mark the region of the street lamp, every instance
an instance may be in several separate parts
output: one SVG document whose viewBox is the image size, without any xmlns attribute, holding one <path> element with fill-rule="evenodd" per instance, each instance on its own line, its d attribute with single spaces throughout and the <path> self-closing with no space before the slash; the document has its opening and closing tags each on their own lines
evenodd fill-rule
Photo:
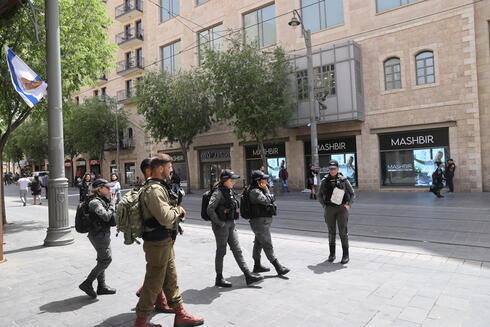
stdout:
<svg viewBox="0 0 490 327">
<path fill-rule="evenodd" d="M 311 30 L 305 30 L 303 21 L 301 16 L 298 11 L 294 8 L 292 20 L 287 25 L 294 27 L 301 25 L 302 31 L 304 38 L 306 47 L 307 55 L 307 74 L 308 88 L 309 100 L 310 118 L 311 146 L 312 163 L 315 167 L 319 167 L 318 144 L 317 125 L 317 121 L 315 111 L 315 102 L 314 104 L 315 96 L 314 91 L 313 68 L 312 56 L 311 35 Z"/>
</svg>

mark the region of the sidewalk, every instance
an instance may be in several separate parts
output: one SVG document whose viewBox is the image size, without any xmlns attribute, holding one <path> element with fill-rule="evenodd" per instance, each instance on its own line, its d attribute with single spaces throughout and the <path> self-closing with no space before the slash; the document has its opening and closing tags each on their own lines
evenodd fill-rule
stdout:
<svg viewBox="0 0 490 327">
<path fill-rule="evenodd" d="M 353 326 L 455 326 L 488 327 L 490 323 L 490 263 L 413 252 L 407 246 L 389 250 L 377 249 L 361 241 L 351 241 L 351 261 L 347 266 L 325 263 L 328 252 L 326 238 L 298 236 L 282 233 L 273 235 L 277 256 L 292 272 L 285 278 L 277 278 L 272 272 L 265 274 L 266 279 L 254 287 L 247 287 L 229 250 L 225 259 L 225 275 L 235 286 L 230 289 L 214 288 L 214 237 L 209 226 L 186 224 L 184 235 L 177 240 L 176 249 L 180 288 L 189 312 L 204 316 L 208 327 L 236 326 L 240 327 Z M 105 326 L 132 326 L 137 299 L 134 293 L 143 281 L 145 264 L 141 246 L 135 245 L 129 246 L 123 245 L 121 236 L 117 238 L 113 235 L 113 261 L 107 272 L 108 283 L 119 290 L 115 296 L 102 296 L 92 301 L 78 289 L 78 285 L 88 273 L 95 262 L 95 252 L 86 237 L 74 231 L 75 243 L 69 246 L 48 248 L 42 246 L 47 225 L 47 206 L 21 207 L 15 197 L 7 197 L 6 204 L 11 224 L 5 228 L 5 255 L 8 261 L 0 266 L 0 326 Z M 240 238 L 244 253 L 250 265 L 253 240 L 251 232 L 241 229 Z M 172 327 L 174 316 L 158 313 L 151 321 Z M 74 211 L 70 209 L 71 217 L 73 225 Z"/>
</svg>

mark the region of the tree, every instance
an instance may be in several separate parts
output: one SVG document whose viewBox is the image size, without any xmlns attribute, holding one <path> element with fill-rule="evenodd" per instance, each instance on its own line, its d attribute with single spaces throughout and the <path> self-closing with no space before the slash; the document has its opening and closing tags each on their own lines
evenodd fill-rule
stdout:
<svg viewBox="0 0 490 327">
<path fill-rule="evenodd" d="M 18 145 L 22 150 L 28 161 L 33 162 L 38 165 L 43 165 L 48 156 L 48 130 L 47 121 L 40 119 L 29 119 L 16 130 L 15 139 Z"/>
<path fill-rule="evenodd" d="M 210 76 L 214 97 L 222 99 L 220 108 L 216 114 L 219 119 L 229 121 L 237 137 L 241 140 L 246 141 L 250 138 L 258 143 L 261 152 L 261 156 L 264 166 L 268 166 L 264 149 L 264 141 L 276 135 L 278 128 L 285 125 L 291 115 L 293 106 L 290 97 L 289 77 L 290 69 L 289 61 L 281 47 L 274 48 L 272 54 L 260 52 L 254 44 L 244 43 L 242 37 L 229 40 L 227 50 L 219 51 L 208 49 L 205 53 L 205 57 L 203 67 Z"/>
<path fill-rule="evenodd" d="M 65 154 L 70 159 L 72 167 L 72 182 L 75 183 L 75 178 L 74 159 L 81 153 L 79 144 L 79 140 L 77 138 L 77 129 L 80 123 L 74 120 L 72 112 L 78 107 L 73 101 L 68 101 L 63 105 L 64 111 L 63 121 L 64 137 L 64 146 Z"/>
<path fill-rule="evenodd" d="M 106 13 L 105 4 L 99 0 L 60 0 L 60 38 L 63 90 L 63 96 L 66 100 L 71 93 L 96 80 L 113 64 L 116 47 L 108 42 L 108 35 L 104 27 L 112 24 Z M 34 29 L 31 22 L 32 14 L 27 4 L 21 4 L 17 9 L 7 16 L 0 18 L 0 47 L 6 44 L 24 60 L 37 74 L 46 79 L 46 65 L 45 32 L 42 28 L 39 35 L 41 43 L 37 42 L 34 33 Z M 40 114 L 46 111 L 46 100 L 32 109 L 27 106 L 12 86 L 7 66 L 3 64 L 0 67 L 0 131 L 0 208 L 3 221 L 6 222 L 5 216 L 2 177 L 3 160 L 1 156 L 10 134 L 23 123 L 31 113 Z M 31 0 L 33 4 L 40 8 L 44 8 L 44 0 Z M 38 23 L 44 24 L 44 13 L 35 13 Z M 2 49 L 1 56 L 5 56 Z"/>
<path fill-rule="evenodd" d="M 139 113 L 145 117 L 145 127 L 154 139 L 168 143 L 178 143 L 183 154 L 186 164 L 186 172 L 188 177 L 187 192 L 191 193 L 190 178 L 190 173 L 187 153 L 196 135 L 206 131 L 211 127 L 213 102 L 209 94 L 207 81 L 204 74 L 198 69 L 171 76 L 165 72 L 149 72 L 137 85 L 137 95 L 136 100 Z"/>
<path fill-rule="evenodd" d="M 84 103 L 72 109 L 69 118 L 67 129 L 69 129 L 67 141 L 72 142 L 73 152 L 84 153 L 89 153 L 89 155 L 102 161 L 104 157 L 104 152 L 108 145 L 114 143 L 116 132 L 116 114 L 118 121 L 118 132 L 121 133 L 128 125 L 128 118 L 126 113 L 122 110 L 114 111 L 115 105 L 113 100 L 108 97 L 106 101 L 102 101 L 97 97 L 84 100 Z"/>
<path fill-rule="evenodd" d="M 4 158 L 11 162 L 15 163 L 19 166 L 19 170 L 21 168 L 20 166 L 20 162 L 24 157 L 24 153 L 17 140 L 15 136 L 18 130 L 15 130 L 11 135 L 7 142 L 7 143 L 4 148 Z"/>
</svg>

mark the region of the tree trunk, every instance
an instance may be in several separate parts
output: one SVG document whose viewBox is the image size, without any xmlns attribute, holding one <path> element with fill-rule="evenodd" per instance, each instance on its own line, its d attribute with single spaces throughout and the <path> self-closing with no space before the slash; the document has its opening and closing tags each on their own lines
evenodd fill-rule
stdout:
<svg viewBox="0 0 490 327">
<path fill-rule="evenodd" d="M 0 181 L 1 185 L 0 188 L 0 199 L 1 203 L 0 207 L 2 217 L 2 221 L 0 224 L 0 263 L 4 261 L 3 248 L 3 228 L 7 223 L 5 211 L 4 191 L 3 174 L 3 146 L 0 152 Z"/>
<path fill-rule="evenodd" d="M 187 146 L 186 146 L 182 143 L 180 143 L 182 152 L 184 157 L 186 173 L 187 177 L 187 187 L 186 192 L 187 194 L 191 194 L 191 185 L 190 172 L 188 159 L 187 150 Z"/>
</svg>

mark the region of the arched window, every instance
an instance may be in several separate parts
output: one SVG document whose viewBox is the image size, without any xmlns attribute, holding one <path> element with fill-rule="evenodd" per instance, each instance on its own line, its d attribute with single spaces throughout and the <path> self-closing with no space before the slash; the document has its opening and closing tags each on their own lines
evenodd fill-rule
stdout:
<svg viewBox="0 0 490 327">
<path fill-rule="evenodd" d="M 401 70 L 400 59 L 396 57 L 387 59 L 384 63 L 384 70 L 385 86 L 385 90 L 399 89 L 402 88 L 401 79 Z"/>
<path fill-rule="evenodd" d="M 415 56 L 416 66 L 416 81 L 417 85 L 431 84 L 435 82 L 434 59 L 434 55 L 432 51 L 425 51 L 420 53 Z"/>
</svg>

